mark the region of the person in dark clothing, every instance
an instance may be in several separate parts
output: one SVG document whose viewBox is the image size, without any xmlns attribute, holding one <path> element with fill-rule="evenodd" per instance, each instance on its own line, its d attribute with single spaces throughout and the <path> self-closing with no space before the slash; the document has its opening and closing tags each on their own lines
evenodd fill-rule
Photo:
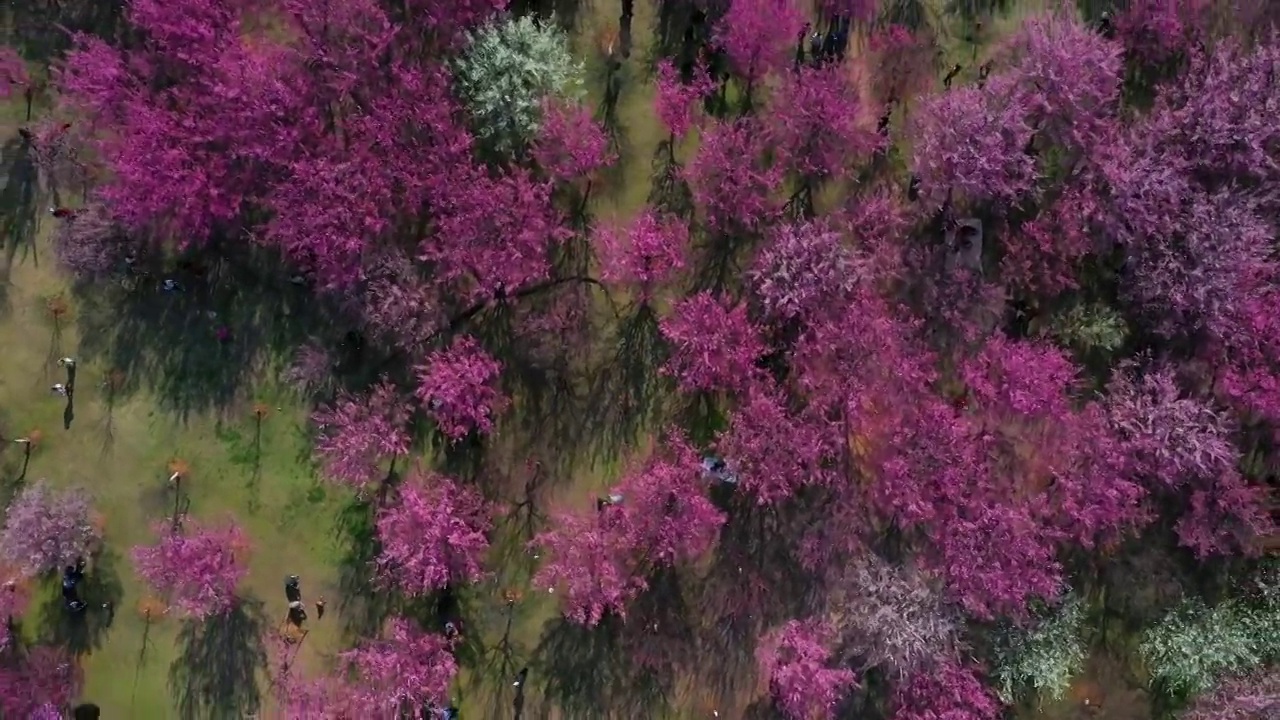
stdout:
<svg viewBox="0 0 1280 720">
<path fill-rule="evenodd" d="M 878 120 L 877 125 L 877 133 L 883 137 L 888 137 L 888 129 L 891 122 L 893 108 L 890 103 Z"/>
<path fill-rule="evenodd" d="M 847 17 L 837 17 L 836 22 L 836 28 L 834 44 L 834 51 L 835 57 L 838 62 L 843 62 L 846 56 L 850 37 L 851 25 L 851 18 Z"/>
<path fill-rule="evenodd" d="M 978 85 L 979 89 L 983 89 L 985 86 L 991 70 L 991 62 L 986 62 L 979 67 Z"/>
<path fill-rule="evenodd" d="M 806 22 L 800 32 L 797 41 L 794 63 L 797 70 L 804 64 L 805 58 L 805 49 L 806 41 L 811 31 L 812 23 Z"/>
<path fill-rule="evenodd" d="M 962 71 L 962 66 L 958 64 L 955 64 L 944 78 L 944 89 L 950 89 L 954 78 Z"/>
<path fill-rule="evenodd" d="M 516 689 L 516 694 L 513 700 L 514 720 L 520 720 L 523 716 L 523 712 L 525 704 L 525 685 L 528 675 L 528 668 L 526 667 L 520 670 L 513 685 Z"/>
<path fill-rule="evenodd" d="M 82 610 L 87 606 L 81 600 L 78 594 L 78 584 L 84 577 L 85 560 L 78 557 L 76 565 L 65 567 L 62 579 L 62 595 L 70 611 L 77 612 Z"/>
<path fill-rule="evenodd" d="M 1109 12 L 1103 12 L 1099 22 L 1099 32 L 1104 38 L 1110 40 L 1115 38 L 1115 28 Z"/>
<path fill-rule="evenodd" d="M 828 30 L 823 39 L 822 51 L 824 60 L 829 61 L 834 61 L 837 57 L 838 31 L 838 27 L 836 23 L 832 23 L 831 27 Z"/>
<path fill-rule="evenodd" d="M 286 598 L 288 602 L 301 602 L 302 597 L 300 589 L 300 577 L 296 575 L 287 576 L 285 587 Z"/>
</svg>

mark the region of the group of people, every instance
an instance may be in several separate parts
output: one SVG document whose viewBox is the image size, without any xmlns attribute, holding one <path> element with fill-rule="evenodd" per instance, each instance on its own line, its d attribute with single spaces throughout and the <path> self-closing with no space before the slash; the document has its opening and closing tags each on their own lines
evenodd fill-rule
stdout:
<svg viewBox="0 0 1280 720">
<path fill-rule="evenodd" d="M 71 398 L 74 391 L 74 387 L 76 372 L 76 362 L 74 358 L 70 357 L 63 357 L 58 360 L 58 365 L 65 369 L 67 376 L 66 383 L 54 383 L 50 389 L 53 393 L 63 397 Z"/>
<path fill-rule="evenodd" d="M 813 23 L 806 22 L 798 39 L 795 62 L 797 68 L 805 63 L 807 50 L 807 59 L 815 65 L 820 65 L 826 62 L 843 62 L 849 44 L 852 22 L 851 18 L 838 15 L 827 21 L 826 32 L 814 27 Z"/>
<path fill-rule="evenodd" d="M 286 578 L 285 591 L 288 609 L 288 616 L 289 622 L 300 628 L 304 622 L 308 618 L 302 598 L 300 583 L 300 577 L 296 575 L 291 575 Z M 322 619 L 326 606 L 324 598 L 320 596 L 315 603 L 315 607 L 317 620 Z"/>
</svg>

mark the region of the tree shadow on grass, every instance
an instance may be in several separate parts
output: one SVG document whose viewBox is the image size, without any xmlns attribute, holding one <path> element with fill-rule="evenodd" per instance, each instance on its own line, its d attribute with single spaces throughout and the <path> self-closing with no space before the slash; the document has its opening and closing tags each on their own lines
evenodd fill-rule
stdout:
<svg viewBox="0 0 1280 720">
<path fill-rule="evenodd" d="M 262 700 L 258 684 L 258 672 L 267 668 L 267 655 L 263 638 L 266 625 L 261 601 L 243 598 L 226 614 L 199 620 L 186 620 L 178 636 L 179 655 L 170 668 L 169 687 L 181 720 L 209 719 L 214 720 L 238 720 L 261 710 Z"/>
<path fill-rule="evenodd" d="M 582 360 L 584 339 L 528 332 L 524 314 L 554 313 L 560 308 L 573 313 L 589 301 L 582 296 L 573 296 L 567 282 L 559 295 L 552 289 L 547 296 L 523 298 L 519 306 L 500 305 L 478 315 L 467 328 L 504 367 L 504 391 L 511 397 L 520 398 L 510 421 L 517 427 L 522 446 L 516 449 L 521 454 L 548 458 L 555 466 L 547 469 L 552 480 L 568 479 L 573 464 L 595 440 L 594 429 L 588 424 L 587 399 L 579 389 L 580 372 L 574 360 Z M 450 471 L 470 478 L 480 468 L 480 458 L 473 453 L 467 464 L 451 461 Z"/>
<path fill-rule="evenodd" d="M 64 648 L 73 655 L 79 656 L 93 652 L 101 647 L 114 621 L 114 615 L 123 597 L 123 588 L 119 572 L 120 554 L 108 547 L 96 555 L 77 588 L 80 598 L 88 607 L 77 613 L 69 610 L 61 594 L 60 578 L 55 574 L 37 615 L 38 632 L 42 642 Z"/>
<path fill-rule="evenodd" d="M 726 487 L 718 491 L 728 496 L 715 497 L 721 506 L 731 508 L 728 523 L 722 528 L 717 555 L 699 584 L 695 613 L 703 619 L 699 642 L 700 653 L 717 660 L 697 668 L 700 684 L 721 698 L 741 697 L 752 690 L 756 666 L 755 653 L 757 640 L 763 632 L 791 618 L 808 616 L 816 610 L 817 577 L 806 569 L 794 552 L 793 538 L 801 536 L 809 518 L 791 508 L 777 509 L 757 506 L 751 498 Z"/>
<path fill-rule="evenodd" d="M 4 261 L 0 271 L 0 288 L 7 288 L 13 265 L 21 256 L 23 260 L 29 256 L 36 261 L 34 239 L 38 226 L 38 174 L 31 152 L 31 143 L 23 135 L 9 139 L 0 149 L 0 157 L 4 167 L 3 186 L 0 190 L 0 239 L 4 254 Z"/>
<path fill-rule="evenodd" d="M 621 622 L 611 616 L 594 628 L 586 628 L 561 617 L 549 623 L 534 654 L 533 668 L 543 705 L 540 712 L 549 716 L 556 708 L 565 720 L 582 719 L 660 717 L 669 705 L 670 697 L 663 681 L 634 661 L 622 639 Z"/>
<path fill-rule="evenodd" d="M 81 352 L 148 386 L 156 394 L 162 408 L 177 413 L 184 421 L 191 412 L 226 409 L 237 399 L 242 388 L 260 372 L 265 363 L 306 340 L 309 328 L 316 327 L 321 308 L 309 291 L 290 283 L 283 265 L 267 252 L 249 252 L 235 262 L 197 258 L 182 260 L 169 270 L 159 269 L 158 280 L 127 289 L 110 285 L 80 286 L 80 324 Z M 161 280 L 174 280 L 178 286 L 166 291 Z"/>
<path fill-rule="evenodd" d="M 70 48 L 75 34 L 85 33 L 111 39 L 119 28 L 125 4 L 122 0 L 97 0 L 93 2 L 17 2 L 9 4 L 11 14 L 7 17 L 10 34 L 8 42 L 30 61 L 43 64 L 61 55 Z"/>
<path fill-rule="evenodd" d="M 339 608 L 346 634 L 352 638 L 376 636 L 385 621 L 396 609 L 397 599 L 375 581 L 373 561 L 377 558 L 380 547 L 377 537 L 374 507 L 369 503 L 353 499 L 340 513 L 337 522 L 343 553 L 339 569 Z"/>
<path fill-rule="evenodd" d="M 647 305 L 639 305 L 620 323 L 613 339 L 614 355 L 596 369 L 591 378 L 591 395 L 594 400 L 587 412 L 587 422 L 599 434 L 595 460 L 612 460 L 615 449 L 630 445 L 658 418 L 666 384 L 659 371 L 665 353 L 656 313 Z"/>
</svg>

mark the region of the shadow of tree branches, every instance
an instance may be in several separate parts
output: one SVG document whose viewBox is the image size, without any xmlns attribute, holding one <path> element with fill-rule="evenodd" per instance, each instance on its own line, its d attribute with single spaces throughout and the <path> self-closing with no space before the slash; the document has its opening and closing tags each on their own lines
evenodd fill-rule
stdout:
<svg viewBox="0 0 1280 720">
<path fill-rule="evenodd" d="M 125 3 L 121 0 L 29 0 L 8 4 L 7 23 L 11 33 L 8 40 L 25 58 L 33 62 L 44 63 L 60 55 L 70 48 L 74 33 L 86 33 L 108 38 L 114 36 L 122 18 Z"/>
<path fill-rule="evenodd" d="M 123 587 L 119 572 L 120 554 L 108 546 L 93 557 L 92 564 L 77 587 L 81 600 L 87 604 L 85 611 L 71 612 L 61 594 L 60 578 L 55 574 L 37 614 L 37 631 L 42 642 L 62 647 L 75 656 L 87 654 L 101 647 L 114 621 L 114 613 L 123 597 Z"/>
<path fill-rule="evenodd" d="M 288 282 L 288 272 L 272 253 L 250 249 L 221 259 L 206 252 L 202 256 L 180 259 L 175 267 L 161 268 L 129 289 L 114 284 L 79 286 L 81 353 L 154 390 L 162 407 L 184 419 L 193 412 L 228 408 L 243 387 L 260 375 L 265 364 L 298 346 L 310 336 L 309 330 L 326 325 L 320 321 L 321 306 L 309 291 Z M 173 289 L 165 290 L 162 280 L 175 281 Z"/>
<path fill-rule="evenodd" d="M 7 290 L 13 266 L 20 258 L 24 260 L 29 257 L 36 263 L 34 239 L 38 228 L 38 211 L 39 201 L 38 173 L 32 154 L 32 144 L 24 134 L 8 139 L 0 149 L 0 161 L 4 167 L 3 186 L 0 190 L 0 242 L 3 248 L 4 263 L 0 270 L 0 291 L 5 293 L 0 299 L 0 308 L 7 307 Z"/>
<path fill-rule="evenodd" d="M 259 711 L 262 704 L 258 683 L 258 671 L 266 669 L 267 657 L 263 636 L 265 625 L 262 603 L 255 599 L 242 599 L 226 614 L 199 620 L 187 620 L 178 634 L 179 656 L 170 667 L 168 684 L 181 720 L 207 719 L 214 720 L 238 720 Z"/>
<path fill-rule="evenodd" d="M 633 662 L 622 639 L 620 621 L 608 618 L 595 628 L 586 628 L 560 617 L 549 623 L 534 653 L 532 672 L 539 678 L 540 712 L 550 715 L 552 706 L 567 720 L 602 720 L 616 718 L 658 717 L 671 701 L 664 682 Z"/>
<path fill-rule="evenodd" d="M 597 459 L 610 459 L 613 451 L 634 442 L 643 430 L 651 426 L 660 414 L 663 391 L 667 388 L 658 371 L 665 357 L 665 346 L 660 334 L 657 315 L 649 305 L 641 304 L 620 323 L 612 342 L 614 352 L 594 372 L 590 380 L 593 401 L 588 410 L 588 421 L 602 439 L 597 446 Z"/>
<path fill-rule="evenodd" d="M 396 598 L 378 585 L 374 577 L 374 562 L 380 550 L 376 529 L 375 510 L 371 503 L 353 500 L 339 512 L 337 527 L 343 550 L 339 568 L 339 608 L 346 634 L 351 638 L 375 636 L 385 621 L 396 610 Z"/>
</svg>

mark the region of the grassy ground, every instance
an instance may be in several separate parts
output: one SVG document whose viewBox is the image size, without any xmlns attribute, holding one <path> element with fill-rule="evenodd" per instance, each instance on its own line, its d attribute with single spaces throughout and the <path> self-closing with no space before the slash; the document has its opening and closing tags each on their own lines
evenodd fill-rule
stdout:
<svg viewBox="0 0 1280 720">
<path fill-rule="evenodd" d="M 276 398 L 276 390 L 266 381 L 241 389 L 245 398 L 264 398 L 272 408 L 255 443 L 256 423 L 246 404 L 222 417 L 193 413 L 184 420 L 160 409 L 144 377 L 134 395 L 111 403 L 103 383 L 111 369 L 81 352 L 79 309 L 72 299 L 69 315 L 56 328 L 48 309 L 49 299 L 67 290 L 52 268 L 52 256 L 43 239 L 14 258 L 5 312 L 0 320 L 0 347 L 5 348 L 0 374 L 0 411 L 10 436 L 40 430 L 42 439 L 25 472 L 26 482 L 45 477 L 57 485 L 86 487 L 105 521 L 106 561 L 90 571 L 105 589 L 89 601 L 112 600 L 117 610 L 109 628 L 90 633 L 85 696 L 102 706 L 106 717 L 172 717 L 168 670 L 179 660 L 178 621 L 162 617 L 146 622 L 140 610 L 146 595 L 134 578 L 128 555 L 129 548 L 150 538 L 150 524 L 172 515 L 175 496 L 166 486 L 168 461 L 179 457 L 191 467 L 183 486 L 193 518 L 216 520 L 232 514 L 254 540 L 246 598 L 263 603 L 261 625 L 277 625 L 284 614 L 282 583 L 287 574 L 301 574 L 308 596 L 336 598 L 336 549 L 331 528 L 338 502 L 296 458 L 307 449 L 302 427 L 305 412 L 293 402 Z M 43 637 L 65 631 L 66 620 L 51 582 L 45 591 L 49 606 L 37 603 L 25 622 L 28 633 Z M 55 360 L 65 354 L 80 357 L 72 426 L 64 430 L 64 401 L 48 392 L 50 383 L 64 380 Z M 315 622 L 304 644 L 307 654 L 331 651 L 339 644 L 338 618 Z M 173 694 L 225 683 L 200 676 L 213 669 L 206 662 L 189 681 L 178 679 Z M 6 445 L 7 483 L 16 483 L 17 445 Z M 240 643 L 238 652 L 251 652 L 252 644 Z"/>
</svg>

